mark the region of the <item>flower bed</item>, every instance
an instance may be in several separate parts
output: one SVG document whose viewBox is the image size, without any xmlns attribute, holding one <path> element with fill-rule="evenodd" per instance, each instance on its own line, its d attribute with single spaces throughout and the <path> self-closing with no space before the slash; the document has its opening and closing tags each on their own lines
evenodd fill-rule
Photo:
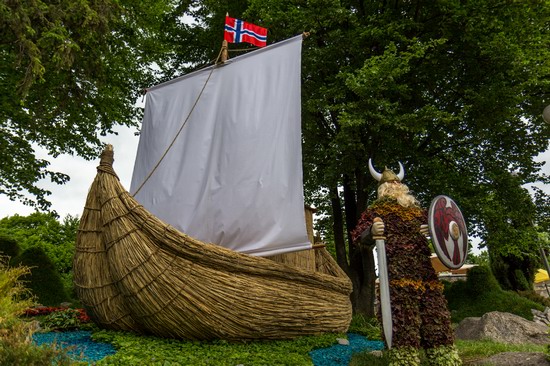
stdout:
<svg viewBox="0 0 550 366">
<path fill-rule="evenodd" d="M 28 317 L 36 316 L 49 315 L 56 312 L 74 311 L 78 320 L 82 323 L 86 323 L 90 322 L 90 318 L 86 313 L 85 309 L 81 308 L 77 308 L 73 309 L 74 308 L 60 307 L 46 307 L 40 306 L 42 307 L 38 307 L 30 308 L 25 310 L 24 315 Z"/>
</svg>

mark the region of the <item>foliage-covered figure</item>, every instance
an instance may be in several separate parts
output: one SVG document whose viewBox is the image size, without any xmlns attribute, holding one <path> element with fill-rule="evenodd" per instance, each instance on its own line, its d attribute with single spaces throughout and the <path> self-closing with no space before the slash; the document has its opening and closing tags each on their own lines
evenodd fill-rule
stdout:
<svg viewBox="0 0 550 366">
<path fill-rule="evenodd" d="M 352 233 L 354 241 L 357 245 L 373 245 L 373 236 L 385 235 L 386 250 L 393 325 L 392 349 L 390 355 L 392 365 L 420 365 L 418 350 L 423 347 L 431 365 L 460 365 L 461 361 L 453 344 L 453 332 L 451 328 L 451 319 L 443 293 L 443 286 L 439 281 L 430 261 L 430 251 L 427 241 L 427 211 L 419 207 L 416 199 L 410 194 L 407 186 L 401 183 L 404 174 L 402 167 L 398 175 L 387 169 L 381 174 L 376 172 L 369 163 L 372 175 L 379 181 L 378 198 L 362 215 L 356 228 Z M 374 222 L 378 216 L 382 221 Z"/>
</svg>

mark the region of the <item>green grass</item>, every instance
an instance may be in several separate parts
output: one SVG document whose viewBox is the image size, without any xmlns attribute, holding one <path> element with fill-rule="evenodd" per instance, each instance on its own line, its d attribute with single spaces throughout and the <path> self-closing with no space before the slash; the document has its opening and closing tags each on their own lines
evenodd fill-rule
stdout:
<svg viewBox="0 0 550 366">
<path fill-rule="evenodd" d="M 342 334 L 329 334 L 317 336 L 303 337 L 290 341 L 260 341 L 231 343 L 226 341 L 194 342 L 165 339 L 149 336 L 140 336 L 124 332 L 100 331 L 93 334 L 93 340 L 110 343 L 118 350 L 116 354 L 100 360 L 96 365 L 167 365 L 189 365 L 200 366 L 204 365 L 233 366 L 241 364 L 258 366 L 265 365 L 312 366 L 312 362 L 309 353 L 312 349 L 328 347 L 336 343 L 336 338 L 346 336 Z"/>
<path fill-rule="evenodd" d="M 496 354 L 504 352 L 545 352 L 545 347 L 541 345 L 527 344 L 516 345 L 499 343 L 487 340 L 478 340 L 474 341 L 468 340 L 457 340 L 455 344 L 464 363 L 470 362 L 484 358 L 487 358 Z"/>
<path fill-rule="evenodd" d="M 515 345 L 499 343 L 487 340 L 479 341 L 474 341 L 456 340 L 455 345 L 464 364 L 467 365 L 479 360 L 490 357 L 496 354 L 504 352 L 545 352 L 545 346 L 531 344 Z M 377 357 L 368 353 L 361 353 L 353 357 L 349 366 L 385 366 L 389 365 L 389 360 L 386 352 L 382 357 Z M 428 365 L 428 362 L 421 353 L 421 365 Z"/>
<path fill-rule="evenodd" d="M 329 347 L 336 344 L 337 338 L 345 338 L 345 334 L 326 334 L 318 336 L 301 337 L 293 340 L 283 341 L 267 341 L 229 342 L 220 340 L 208 342 L 194 342 L 166 339 L 150 336 L 140 336 L 132 333 L 101 330 L 95 330 L 92 337 L 95 341 L 110 343 L 117 349 L 117 353 L 99 361 L 96 365 L 134 365 L 138 364 L 155 365 L 194 365 L 199 366 L 206 365 L 233 366 L 241 364 L 249 366 L 274 365 L 303 366 L 313 366 L 309 352 L 316 349 Z M 365 335 L 370 340 L 380 339 L 380 329 L 376 319 L 368 319 L 361 316 L 354 316 L 349 332 Z"/>
</svg>

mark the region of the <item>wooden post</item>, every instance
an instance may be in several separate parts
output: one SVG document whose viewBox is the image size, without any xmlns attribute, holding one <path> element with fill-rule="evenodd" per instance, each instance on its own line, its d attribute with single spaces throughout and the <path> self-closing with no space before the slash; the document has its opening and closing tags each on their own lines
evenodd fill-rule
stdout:
<svg viewBox="0 0 550 366">
<path fill-rule="evenodd" d="M 225 40 L 224 39 L 222 43 L 221 56 L 221 62 L 223 63 L 227 61 L 229 57 L 228 54 L 228 42 Z"/>
<path fill-rule="evenodd" d="M 224 39 L 222 43 L 221 53 L 220 58 L 221 63 L 225 63 L 228 59 L 229 58 L 228 51 L 228 42 Z M 229 15 L 227 11 L 226 14 L 226 18 L 230 16 Z"/>
</svg>

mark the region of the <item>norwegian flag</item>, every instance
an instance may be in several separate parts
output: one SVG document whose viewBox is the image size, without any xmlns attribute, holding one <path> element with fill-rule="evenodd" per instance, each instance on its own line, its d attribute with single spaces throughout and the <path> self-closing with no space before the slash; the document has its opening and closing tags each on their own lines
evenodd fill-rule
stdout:
<svg viewBox="0 0 550 366">
<path fill-rule="evenodd" d="M 253 24 L 245 22 L 244 21 L 226 16 L 224 32 L 224 39 L 231 43 L 236 43 L 245 42 L 250 43 L 259 47 L 264 47 L 267 43 L 267 28 L 263 28 Z"/>
</svg>

